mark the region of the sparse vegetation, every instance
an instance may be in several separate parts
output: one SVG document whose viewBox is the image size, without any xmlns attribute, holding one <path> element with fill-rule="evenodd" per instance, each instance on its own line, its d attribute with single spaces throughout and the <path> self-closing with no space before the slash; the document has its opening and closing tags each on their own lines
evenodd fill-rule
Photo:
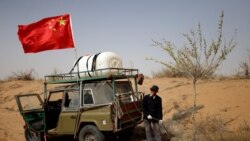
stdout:
<svg viewBox="0 0 250 141">
<path fill-rule="evenodd" d="M 183 75 L 192 79 L 193 89 L 193 100 L 194 98 L 193 105 L 192 119 L 193 129 L 193 141 L 197 140 L 196 139 L 196 128 L 195 121 L 196 99 L 196 83 L 199 79 L 204 78 L 210 77 L 214 74 L 217 69 L 226 58 L 232 51 L 236 46 L 235 38 L 236 34 L 232 37 L 228 43 L 223 41 L 223 24 L 224 12 L 222 11 L 219 22 L 218 27 L 218 37 L 209 44 L 205 38 L 203 34 L 201 29 L 201 25 L 199 23 L 198 26 L 197 31 L 192 30 L 187 34 L 183 34 L 187 41 L 187 43 L 182 48 L 178 48 L 173 44 L 169 41 L 163 39 L 163 42 L 153 41 L 155 47 L 159 47 L 171 57 L 172 61 L 168 62 L 160 61 L 154 58 L 146 58 L 147 60 L 151 60 L 161 64 L 172 71 L 177 72 Z"/>
<path fill-rule="evenodd" d="M 231 130 L 229 125 L 232 121 L 226 121 L 219 117 L 220 116 L 210 115 L 205 116 L 207 117 L 202 118 L 202 120 L 198 122 L 197 123 L 197 138 L 195 138 L 199 141 L 246 141 L 250 140 L 250 127 L 248 123 L 246 121 L 239 125 L 235 130 Z M 182 121 L 169 120 L 164 124 L 168 125 L 168 132 L 172 133 L 174 137 L 170 140 L 173 141 L 187 141 L 192 139 L 192 133 L 188 131 L 188 130 L 184 128 L 185 124 L 183 119 Z"/>
<path fill-rule="evenodd" d="M 184 73 L 176 72 L 167 68 L 165 68 L 160 71 L 158 72 L 153 72 L 152 75 L 154 78 L 167 77 L 176 77 L 180 78 L 181 77 L 186 77 L 182 74 Z"/>
<path fill-rule="evenodd" d="M 200 121 L 197 125 L 197 132 L 198 138 L 199 140 L 208 141 L 246 141 L 250 139 L 250 130 L 248 123 L 244 122 L 234 131 L 231 131 L 229 128 L 229 124 L 233 121 L 226 121 L 219 117 L 212 115 L 214 116 L 209 115 L 211 116 L 207 116 L 204 120 Z"/>
<path fill-rule="evenodd" d="M 7 81 L 8 80 L 34 80 L 35 78 L 35 70 L 33 69 L 29 69 L 31 70 L 24 71 L 12 72 L 12 75 L 8 77 Z"/>
<path fill-rule="evenodd" d="M 191 116 L 192 115 L 193 107 L 188 107 L 190 108 L 182 109 L 178 109 L 176 113 L 173 114 L 172 120 L 182 120 L 186 118 Z M 196 111 L 200 110 L 200 109 L 204 108 L 204 105 L 197 105 L 196 107 Z"/>
<path fill-rule="evenodd" d="M 240 70 L 241 70 L 238 74 L 238 76 L 241 76 L 239 77 L 243 76 L 245 78 L 250 78 L 249 75 L 250 71 L 249 73 L 250 67 L 250 49 L 248 49 L 248 57 L 246 61 L 241 62 L 240 66 Z"/>
<path fill-rule="evenodd" d="M 60 74 L 60 71 L 56 68 L 54 68 L 53 73 L 52 71 L 51 75 L 55 75 Z"/>
</svg>

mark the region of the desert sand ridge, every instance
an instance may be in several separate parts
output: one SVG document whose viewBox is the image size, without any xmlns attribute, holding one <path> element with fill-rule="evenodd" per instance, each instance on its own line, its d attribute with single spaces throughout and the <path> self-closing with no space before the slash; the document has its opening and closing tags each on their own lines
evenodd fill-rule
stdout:
<svg viewBox="0 0 250 141">
<path fill-rule="evenodd" d="M 232 129 L 236 127 L 244 121 L 250 122 L 250 79 L 228 80 L 203 80 L 198 82 L 197 87 L 197 105 L 203 105 L 197 112 L 196 116 L 197 120 L 201 119 L 208 115 L 214 115 L 219 116 L 225 120 L 230 122 L 229 126 L 230 125 Z M 14 95 L 20 94 L 31 93 L 35 93 L 42 94 L 43 90 L 43 81 L 9 81 L 7 82 L 1 82 L 0 85 L 0 141 L 25 141 L 23 133 L 23 120 L 20 114 L 19 114 Z M 159 94 L 162 97 L 163 103 L 164 121 L 171 119 L 176 111 L 182 109 L 187 109 L 192 107 L 193 103 L 192 88 L 192 84 L 190 80 L 182 78 L 146 78 L 142 86 L 139 86 L 139 90 L 146 93 L 145 94 L 149 93 L 149 89 L 154 83 L 160 87 Z M 131 140 L 135 141 L 140 140 L 145 135 L 139 135 L 139 137 L 134 136 Z M 188 116 L 186 119 L 188 125 L 191 120 Z"/>
</svg>

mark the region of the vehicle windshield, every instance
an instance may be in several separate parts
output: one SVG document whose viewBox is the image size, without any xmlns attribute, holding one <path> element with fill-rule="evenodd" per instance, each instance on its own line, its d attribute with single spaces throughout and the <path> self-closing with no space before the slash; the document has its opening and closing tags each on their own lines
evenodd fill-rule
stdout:
<svg viewBox="0 0 250 141">
<path fill-rule="evenodd" d="M 82 96 L 83 106 L 99 105 L 106 104 L 113 102 L 114 100 L 113 92 L 112 87 L 110 82 L 106 81 L 102 82 L 88 83 L 84 85 L 83 86 L 83 98 Z"/>
</svg>

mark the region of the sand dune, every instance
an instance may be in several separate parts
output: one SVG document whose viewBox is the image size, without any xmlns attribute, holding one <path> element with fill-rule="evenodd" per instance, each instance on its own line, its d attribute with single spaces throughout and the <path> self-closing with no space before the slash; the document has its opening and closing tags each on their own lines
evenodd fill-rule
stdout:
<svg viewBox="0 0 250 141">
<path fill-rule="evenodd" d="M 202 118 L 208 115 L 217 115 L 226 120 L 235 119 L 232 123 L 232 126 L 236 126 L 244 120 L 250 122 L 250 114 L 249 110 L 250 102 L 249 104 L 250 94 L 250 80 L 205 80 L 197 82 L 197 105 L 201 105 L 205 106 L 196 114 L 197 119 Z M 193 103 L 193 97 L 192 82 L 185 79 L 163 78 L 156 79 L 152 79 L 146 80 L 145 86 L 142 86 L 142 90 L 149 92 L 148 89 L 152 83 L 159 85 L 160 89 L 159 94 L 163 100 L 164 114 L 165 112 L 164 118 L 165 120 L 172 117 L 175 108 L 172 106 L 176 106 L 177 103 L 180 108 L 185 108 L 192 107 Z"/>
<path fill-rule="evenodd" d="M 250 122 L 250 109 L 249 111 L 250 103 L 249 101 L 250 97 L 250 80 L 245 79 L 243 80 L 203 80 L 198 82 L 197 87 L 197 105 L 202 105 L 203 107 L 196 113 L 197 120 L 201 119 L 208 115 L 214 115 L 219 116 L 226 121 L 230 121 L 230 126 L 233 128 L 237 126 L 244 121 Z M 31 93 L 37 93 L 41 94 L 43 90 L 43 81 L 10 81 L 8 82 L 0 82 L 0 141 L 15 141 L 13 140 L 24 141 L 25 139 L 23 133 L 23 122 L 22 118 L 19 113 L 14 97 L 14 95 L 20 94 Z M 163 106 L 164 118 L 165 121 L 172 118 L 176 110 L 186 109 L 192 107 L 193 103 L 192 89 L 192 85 L 191 81 L 186 79 L 180 78 L 160 78 L 150 79 L 144 79 L 144 84 L 141 86 L 139 86 L 139 89 L 146 94 L 149 93 L 149 89 L 151 85 L 155 84 L 160 87 L 159 94 L 162 98 L 163 102 Z M 141 135 L 138 139 L 134 136 L 132 140 L 139 140 L 144 137 Z M 186 120 L 190 120 L 189 116 Z"/>
</svg>

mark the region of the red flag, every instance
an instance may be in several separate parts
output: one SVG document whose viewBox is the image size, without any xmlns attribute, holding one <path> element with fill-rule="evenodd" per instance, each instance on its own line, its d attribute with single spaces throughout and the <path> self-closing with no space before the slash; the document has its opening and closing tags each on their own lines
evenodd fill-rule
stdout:
<svg viewBox="0 0 250 141">
<path fill-rule="evenodd" d="M 74 48 L 74 43 L 71 29 L 70 16 L 69 14 L 65 14 L 67 15 L 63 15 L 45 18 L 40 20 L 40 21 L 26 25 L 18 25 L 18 33 L 19 39 L 22 44 L 24 51 L 24 53 L 35 53 L 43 51 L 50 50 L 69 48 Z"/>
</svg>

